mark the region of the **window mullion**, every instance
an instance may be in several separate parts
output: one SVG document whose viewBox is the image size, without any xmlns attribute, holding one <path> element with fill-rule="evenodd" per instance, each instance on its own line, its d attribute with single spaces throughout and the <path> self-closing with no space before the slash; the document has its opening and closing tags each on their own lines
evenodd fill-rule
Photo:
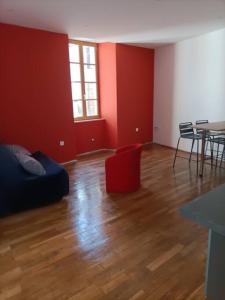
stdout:
<svg viewBox="0 0 225 300">
<path fill-rule="evenodd" d="M 83 54 L 83 52 L 82 45 L 79 45 L 80 60 L 80 64 L 81 80 L 82 97 L 83 114 L 85 119 L 87 116 L 85 95 L 85 88 L 84 71 Z"/>
<path fill-rule="evenodd" d="M 99 99 L 99 93 L 98 78 L 98 58 L 97 51 L 97 47 L 93 48 L 95 49 L 95 64 L 96 68 L 95 66 L 96 78 L 96 89 L 97 105 L 97 113 L 99 117 L 100 114 Z"/>
</svg>

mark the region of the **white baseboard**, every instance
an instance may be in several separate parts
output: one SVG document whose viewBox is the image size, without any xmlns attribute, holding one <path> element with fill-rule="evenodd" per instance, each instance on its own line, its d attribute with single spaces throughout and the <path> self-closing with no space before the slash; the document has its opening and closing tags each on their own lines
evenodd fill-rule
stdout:
<svg viewBox="0 0 225 300">
<path fill-rule="evenodd" d="M 103 148 L 101 149 L 96 150 L 83 153 L 77 155 L 77 157 L 82 157 L 87 155 L 96 154 L 100 152 L 106 151 L 115 152 L 116 150 L 117 149 Z M 78 161 L 76 159 L 69 161 L 68 161 L 60 164 L 64 165 L 71 164 L 71 163 L 75 163 Z M 147 142 L 142 145 L 149 145 L 153 143 L 152 140 L 151 142 Z"/>
<path fill-rule="evenodd" d="M 149 141 L 151 142 L 147 142 L 142 145 L 146 146 L 144 145 L 149 145 L 153 144 L 153 141 Z"/>
<path fill-rule="evenodd" d="M 61 165 L 68 165 L 69 164 L 76 163 L 78 161 L 75 159 L 73 160 L 61 163 Z"/>
<path fill-rule="evenodd" d="M 77 155 L 77 157 L 79 157 L 87 155 L 93 154 L 104 151 L 108 151 L 115 152 L 116 150 L 117 149 L 103 148 L 101 149 L 100 149 L 88 152 L 82 153 Z M 148 142 L 142 144 L 145 146 L 146 145 L 149 145 L 153 143 L 152 141 Z"/>
<path fill-rule="evenodd" d="M 94 154 L 104 151 L 110 151 L 114 152 L 115 150 L 116 149 L 112 149 L 102 148 L 104 149 L 100 149 L 96 150 L 83 153 L 77 155 L 77 157 L 80 157 L 92 154 Z"/>
</svg>

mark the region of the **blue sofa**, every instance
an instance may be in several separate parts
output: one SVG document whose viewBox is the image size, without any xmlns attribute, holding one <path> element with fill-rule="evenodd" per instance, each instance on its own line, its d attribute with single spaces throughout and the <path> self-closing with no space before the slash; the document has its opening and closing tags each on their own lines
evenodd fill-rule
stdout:
<svg viewBox="0 0 225 300">
<path fill-rule="evenodd" d="M 69 193 L 69 177 L 65 169 L 41 152 L 36 152 L 31 155 L 42 164 L 46 171 L 46 174 L 42 176 L 36 176 L 25 171 L 16 158 L 6 146 L 0 144 L 0 217 L 4 217 L 13 213 L 33 208 L 40 207 L 59 200 Z"/>
</svg>

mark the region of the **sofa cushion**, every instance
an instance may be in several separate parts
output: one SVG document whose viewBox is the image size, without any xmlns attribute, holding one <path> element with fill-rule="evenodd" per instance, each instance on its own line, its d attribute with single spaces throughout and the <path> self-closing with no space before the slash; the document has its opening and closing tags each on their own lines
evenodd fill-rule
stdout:
<svg viewBox="0 0 225 300">
<path fill-rule="evenodd" d="M 21 211 L 37 207 L 41 207 L 60 200 L 69 193 L 69 178 L 68 174 L 64 168 L 46 155 L 38 151 L 30 155 L 39 162 L 44 168 L 47 173 L 43 176 L 34 175 L 26 171 L 21 165 L 18 160 L 5 145 L 0 145 L 0 218 Z"/>
<path fill-rule="evenodd" d="M 6 145 L 7 149 L 9 149 L 14 155 L 18 154 L 22 154 L 31 155 L 31 152 L 25 148 L 19 145 L 9 144 L 10 145 Z"/>
<path fill-rule="evenodd" d="M 44 168 L 41 164 L 40 162 L 39 162 L 34 158 L 28 155 L 21 153 L 17 153 L 16 156 L 21 166 L 28 172 L 34 175 L 42 176 L 46 174 L 46 172 Z"/>
</svg>

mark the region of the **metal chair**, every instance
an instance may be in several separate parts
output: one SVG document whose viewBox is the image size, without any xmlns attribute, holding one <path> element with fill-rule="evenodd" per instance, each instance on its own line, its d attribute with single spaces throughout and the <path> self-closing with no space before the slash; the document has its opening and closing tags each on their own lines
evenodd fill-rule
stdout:
<svg viewBox="0 0 225 300">
<path fill-rule="evenodd" d="M 199 140 L 201 140 L 202 139 L 200 134 L 195 134 L 192 126 L 193 126 L 192 122 L 187 122 L 183 123 L 180 123 L 179 126 L 180 136 L 178 140 L 176 150 L 173 165 L 173 169 L 175 166 L 176 160 L 179 147 L 180 140 L 183 139 L 192 140 L 191 150 L 189 158 L 189 164 L 192 156 L 193 148 L 196 140 L 197 142 L 197 174 L 198 172 L 199 153 Z"/>
<path fill-rule="evenodd" d="M 220 166 L 221 168 L 222 164 L 224 158 L 225 152 L 225 140 L 224 143 L 221 157 Z"/>
<path fill-rule="evenodd" d="M 207 120 L 197 120 L 195 124 L 197 125 L 206 124 L 210 122 Z M 203 130 L 201 129 L 197 129 L 196 127 L 196 133 L 199 134 L 203 134 Z"/>
<path fill-rule="evenodd" d="M 213 147 L 214 147 L 212 143 L 212 140 L 214 136 L 214 134 L 208 131 L 206 133 L 206 142 L 205 151 L 205 155 L 207 155 L 208 144 L 210 141 L 210 145 L 211 161 L 211 166 L 213 162 Z M 195 124 L 197 125 L 206 124 L 210 122 L 207 120 L 197 120 Z M 201 129 L 196 128 L 196 134 L 199 134 L 201 137 L 203 134 L 203 130 Z"/>
<path fill-rule="evenodd" d="M 223 149 L 221 152 L 221 156 L 220 167 L 222 164 L 223 158 L 225 150 L 225 132 L 219 132 L 207 131 L 206 136 L 207 141 L 206 144 L 206 148 L 205 150 L 207 155 L 208 142 L 210 142 L 211 160 L 211 166 L 213 162 L 214 150 L 214 144 L 217 144 L 216 157 L 216 167 L 217 167 L 219 155 L 220 150 L 219 152 L 220 145 L 223 145 Z M 198 120 L 197 122 L 196 120 L 196 125 L 205 124 L 209 122 L 208 120 Z M 196 129 L 196 133 L 201 135 L 202 133 L 203 135 L 203 130 L 201 129 Z"/>
<path fill-rule="evenodd" d="M 220 165 L 220 167 L 221 167 L 224 155 L 225 149 L 225 137 L 217 137 L 213 139 L 213 143 L 216 144 L 217 144 L 216 157 L 216 168 L 218 164 L 219 154 L 221 152 Z M 221 151 L 220 150 L 220 146 L 222 146 L 222 151 Z"/>
</svg>

